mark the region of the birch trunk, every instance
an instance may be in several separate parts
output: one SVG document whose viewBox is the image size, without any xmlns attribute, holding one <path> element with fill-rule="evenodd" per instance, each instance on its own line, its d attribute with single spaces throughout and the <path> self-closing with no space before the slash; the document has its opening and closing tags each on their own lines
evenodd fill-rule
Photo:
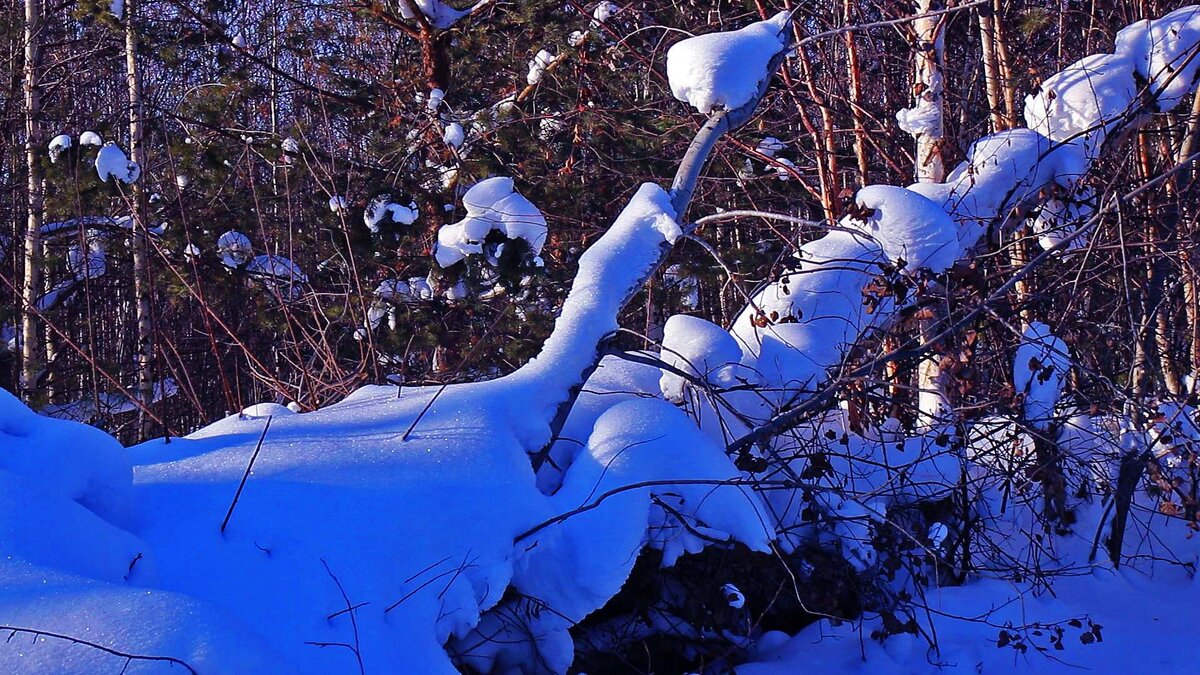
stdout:
<svg viewBox="0 0 1200 675">
<path fill-rule="evenodd" d="M 42 141 L 40 80 L 41 76 L 41 32 L 44 18 L 41 0 L 25 0 L 25 58 L 23 84 L 25 103 L 25 141 L 27 180 L 27 217 L 25 234 L 24 273 L 22 292 L 21 360 L 20 389 L 25 400 L 32 400 L 41 368 L 40 349 L 41 345 L 39 320 L 35 310 L 42 286 L 42 242 L 41 237 L 43 202 L 43 179 L 39 158 Z"/>
<path fill-rule="evenodd" d="M 136 371 L 136 391 L 144 407 L 139 407 L 138 416 L 139 435 L 146 439 L 151 434 L 150 421 L 144 409 L 153 403 L 153 388 L 152 367 L 154 350 L 152 338 L 148 260 L 146 212 L 146 197 L 140 179 L 131 185 L 132 245 L 134 276 L 135 312 L 137 328 Z M 126 0 L 124 21 L 125 27 L 127 82 L 129 103 L 130 157 L 145 170 L 145 157 L 141 77 L 137 59 L 138 42 L 135 21 L 138 4 L 136 0 Z"/>
<path fill-rule="evenodd" d="M 920 133 L 914 133 L 915 149 L 914 179 L 918 182 L 940 183 L 946 178 L 942 150 L 944 130 L 944 79 L 942 70 L 944 61 L 944 44 L 942 36 L 942 17 L 923 17 L 913 21 L 913 34 L 915 45 L 913 90 L 915 110 L 925 109 L 929 120 L 923 125 Z M 930 426 L 949 412 L 949 405 L 943 387 L 943 380 L 937 353 L 933 352 L 919 362 L 916 371 L 917 379 L 919 424 L 923 427 Z M 918 329 L 923 345 L 938 332 L 938 313 L 934 307 L 918 318 Z M 942 0 L 917 0 L 916 11 L 918 16 L 942 9 Z"/>
</svg>

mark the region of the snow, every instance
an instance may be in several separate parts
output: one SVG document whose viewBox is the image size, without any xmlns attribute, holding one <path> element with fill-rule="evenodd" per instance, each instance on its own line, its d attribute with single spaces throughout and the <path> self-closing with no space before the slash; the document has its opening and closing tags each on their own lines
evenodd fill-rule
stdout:
<svg viewBox="0 0 1200 675">
<path fill-rule="evenodd" d="M 430 112 L 435 113 L 440 109 L 445 97 L 445 92 L 439 88 L 432 88 L 427 97 L 426 107 Z"/>
<path fill-rule="evenodd" d="M 370 201 L 364 211 L 364 222 L 369 230 L 374 233 L 379 233 L 383 223 L 388 221 L 403 225 L 411 225 L 418 219 L 419 213 L 415 201 L 406 206 L 393 202 L 391 194 L 385 193 L 377 196 Z"/>
<path fill-rule="evenodd" d="M 1084 562 L 1105 505 L 1080 501 L 1074 532 L 1033 536 L 1028 494 L 999 511 L 1001 489 L 1016 496 L 1036 450 L 1022 423 L 1003 417 L 973 421 L 962 449 L 931 434 L 911 436 L 894 419 L 852 430 L 850 413 L 838 408 L 800 424 L 771 448 L 790 458 L 772 470 L 814 478 L 801 489 L 750 491 L 725 451 L 723 433 L 705 415 L 714 405 L 671 371 L 607 356 L 592 373 L 598 345 L 617 330 L 620 311 L 682 234 L 667 191 L 646 183 L 580 261 L 578 274 L 540 355 L 505 378 L 440 388 L 364 386 L 339 403 L 302 415 L 279 403 L 256 404 L 181 439 L 150 441 L 127 451 L 99 430 L 38 416 L 0 390 L 0 616 L 3 622 L 79 636 L 138 654 L 171 655 L 204 672 L 348 672 L 395 672 L 450 673 L 461 664 L 486 672 L 515 672 L 531 664 L 562 673 L 572 666 L 571 625 L 602 607 L 623 587 L 643 547 L 659 549 L 665 566 L 706 547 L 741 544 L 753 550 L 794 555 L 805 544 L 828 547 L 887 592 L 910 591 L 902 575 L 889 585 L 873 538 L 899 505 L 945 498 L 961 481 L 996 549 L 981 548 L 982 562 L 1027 555 L 1039 571 L 1069 570 L 1048 594 L 987 573 L 959 588 L 940 587 L 933 573 L 921 625 L 939 649 L 910 634 L 875 640 L 882 620 L 820 621 L 792 637 L 768 632 L 747 645 L 752 662 L 738 672 L 925 672 L 942 662 L 963 672 L 1073 671 L 1077 665 L 1103 672 L 1187 672 L 1200 657 L 1190 626 L 1200 588 L 1183 567 L 1161 565 L 1154 578 Z M 864 295 L 888 263 L 906 260 L 904 271 L 943 270 L 993 225 L 1037 206 L 1042 189 L 1066 191 L 1033 218 L 1059 221 L 1087 196 L 1074 188 L 1092 156 L 1082 144 L 1055 145 L 1054 135 L 1111 104 L 1082 96 L 1056 80 L 1075 108 L 1047 113 L 1043 128 L 1006 131 L 978 141 L 944 185 L 863 188 L 842 227 L 801 245 L 778 278 L 759 289 L 729 331 L 696 317 L 672 316 L 664 327 L 662 361 L 720 388 L 759 378 L 770 388 L 730 394 L 746 424 L 822 384 L 857 337 L 888 320 L 901 300 Z M 1096 484 L 1112 480 L 1110 456 L 1129 447 L 1149 447 L 1169 469 L 1183 471 L 1200 433 L 1193 407 L 1165 403 L 1147 436 L 1102 418 L 1071 414 L 1057 436 L 1065 453 L 1088 462 Z M 687 72 L 685 100 L 710 109 L 753 98 L 786 39 L 760 26 L 683 41 L 684 49 L 716 63 L 711 84 Z M 506 177 L 476 183 L 462 198 L 467 218 L 439 230 L 438 259 L 482 253 L 482 240 L 496 230 L 540 252 L 546 236 L 546 218 Z M 1071 362 L 1066 344 L 1037 322 L 1024 332 L 1012 372 L 1028 426 L 1048 432 Z M 91 672 L 148 667 L 45 635 L 14 634 L 0 644 L 0 670 L 7 672 Z M 1117 51 L 1163 90 L 1159 104 L 1174 94 L 1159 67 L 1192 40 L 1191 14 L 1177 12 L 1122 33 Z M 1016 631 L 1036 646 L 1038 637 L 1019 626 L 1088 616 L 1104 626 L 1104 643 L 1077 646 L 1071 629 L 1061 661 L 996 647 L 997 630 Z M 305 283 L 304 271 L 286 257 L 254 256 L 249 238 L 230 230 L 217 241 L 225 265 L 246 267 L 268 285 Z M 381 282 L 368 310 L 367 327 L 376 328 L 392 302 L 434 296 L 426 277 Z M 1184 528 L 1155 523 L 1154 546 L 1136 565 L 1148 565 L 1164 551 L 1192 563 L 1198 558 Z M 381 195 L 363 213 L 368 227 L 417 215 Z M 723 577 L 707 581 L 747 619 L 755 600 Z M 438 24 L 470 12 L 423 0 L 415 6 Z M 928 523 L 929 546 L 953 547 L 955 522 Z M 94 274 L 90 248 L 67 253 L 75 276 Z M 561 405 L 580 386 L 579 398 L 556 439 L 550 426 Z M 528 456 L 550 446 L 551 458 L 535 476 Z M 110 144 L 119 156 L 117 177 L 133 172 L 123 152 Z M 816 472 L 818 456 L 834 469 Z"/>
<path fill-rule="evenodd" d="M 443 139 L 446 144 L 451 147 L 458 148 L 462 146 L 465 138 L 464 130 L 461 124 L 454 122 L 446 125 L 444 129 Z"/>
<path fill-rule="evenodd" d="M 79 138 L 79 144 L 82 146 L 93 146 L 100 147 L 104 144 L 102 138 L 96 133 L 92 131 L 84 131 Z"/>
<path fill-rule="evenodd" d="M 706 34 L 685 39 L 675 44 L 668 50 L 667 59 L 668 78 L 674 98 L 691 105 L 706 115 L 719 107 L 729 110 L 739 109 L 757 98 L 771 77 L 770 64 L 789 44 L 790 16 L 789 12 L 780 12 L 770 19 L 754 23 L 738 30 Z"/>
<path fill-rule="evenodd" d="M 1047 325 L 1034 320 L 1025 330 L 1013 362 L 1013 380 L 1016 393 L 1024 395 L 1024 410 L 1026 421 L 1039 430 L 1046 430 L 1055 417 L 1055 407 L 1062 392 L 1067 374 L 1071 366 L 1070 352 L 1065 342 L 1053 334 Z"/>
<path fill-rule="evenodd" d="M 300 144 L 295 138 L 287 137 L 282 141 L 281 148 L 284 152 L 291 154 L 299 154 L 301 151 Z"/>
<path fill-rule="evenodd" d="M 529 69 L 526 80 L 529 85 L 536 85 L 540 83 L 547 69 L 555 59 L 555 55 L 547 50 L 541 49 L 529 63 Z"/>
<path fill-rule="evenodd" d="M 702 550 L 707 542 L 677 521 L 681 517 L 694 529 L 717 541 L 739 541 L 752 549 L 766 552 L 771 534 L 765 519 L 766 509 L 755 493 L 741 486 L 720 484 L 740 479 L 740 473 L 721 449 L 676 408 L 658 399 L 634 399 L 615 404 L 599 417 L 582 453 L 573 463 L 560 490 L 550 499 L 555 514 L 585 510 L 535 533 L 522 541 L 513 581 L 516 589 L 544 603 L 549 609 L 530 621 L 538 636 L 538 652 L 560 673 L 571 663 L 573 646 L 565 630 L 601 606 L 622 587 L 644 543 L 663 550 L 663 566 L 672 566 L 682 553 Z M 483 673 L 504 662 L 507 640 L 480 641 L 479 636 L 493 632 L 497 624 L 485 621 L 475 635 L 462 640 L 474 646 L 468 662 Z M 694 483 L 676 482 L 685 473 Z"/>
<path fill-rule="evenodd" d="M 110 0 L 109 5 L 110 11 L 116 19 L 121 20 L 124 18 L 124 10 L 125 0 Z"/>
<path fill-rule="evenodd" d="M 1127 109 L 1137 100 L 1137 89 L 1132 62 L 1126 57 L 1109 54 L 1098 54 L 1084 58 L 1046 79 L 1036 93 L 1026 98 L 1024 115 L 1027 126 L 1054 141 L 1082 143 L 1089 158 L 1097 157 L 1109 132 L 1116 128 L 1124 119 Z"/>
<path fill-rule="evenodd" d="M 861 188 L 855 196 L 855 203 L 868 215 L 861 219 L 850 216 L 843 220 L 843 224 L 860 230 L 880 243 L 889 259 L 895 262 L 905 260 L 904 270 L 914 271 L 920 268 L 927 268 L 936 273 L 944 272 L 958 260 L 962 252 L 958 246 L 958 227 L 943 208 L 929 199 L 911 190 L 894 186 L 876 185 Z"/>
<path fill-rule="evenodd" d="M 927 136 L 933 138 L 941 138 L 943 118 L 939 104 L 935 101 L 921 98 L 914 107 L 897 111 L 896 118 L 899 127 L 902 131 L 915 137 L 920 136 Z"/>
<path fill-rule="evenodd" d="M 841 362 L 843 349 L 891 309 L 892 297 L 881 298 L 879 307 L 873 312 L 864 307 L 862 290 L 881 272 L 881 264 L 888 262 L 884 250 L 877 242 L 859 233 L 836 230 L 801 247 L 796 274 L 788 273 L 759 290 L 752 298 L 751 304 L 736 318 L 730 331 L 743 350 L 743 363 L 757 370 L 776 396 L 784 400 L 822 380 L 827 369 Z"/>
<path fill-rule="evenodd" d="M 334 195 L 328 201 L 328 206 L 331 211 L 335 213 L 341 213 L 348 209 L 348 204 L 344 196 Z"/>
<path fill-rule="evenodd" d="M 1036 94 L 1026 98 L 1025 118 L 1028 126 L 1057 141 L 1072 141 L 1082 144 L 1088 159 L 1094 159 L 1109 134 L 1123 125 L 1128 126 L 1136 120 L 1128 119 L 1128 111 L 1136 112 L 1142 97 L 1151 103 L 1152 111 L 1174 108 L 1194 86 L 1200 67 L 1200 57 L 1195 56 L 1196 45 L 1200 43 L 1200 6 L 1184 6 L 1161 18 L 1136 22 L 1118 32 L 1113 53 L 1088 56 L 1046 79 Z M 1139 82 L 1145 83 L 1146 92 L 1139 92 Z"/>
<path fill-rule="evenodd" d="M 1133 24 L 1118 32 L 1114 53 L 1131 59 L 1141 78 L 1148 83 L 1148 92 L 1157 102 L 1160 110 L 1167 110 L 1176 106 L 1195 84 L 1197 74 L 1200 70 L 1200 57 L 1196 57 L 1196 46 L 1200 41 L 1200 6 L 1193 5 L 1181 7 L 1161 18 L 1145 20 Z"/>
<path fill-rule="evenodd" d="M 231 268 L 237 268 L 248 263 L 253 255 L 253 248 L 248 237 L 234 229 L 221 234 L 217 242 L 217 251 L 221 258 L 224 265 Z"/>
<path fill-rule="evenodd" d="M 796 170 L 795 163 L 786 158 L 780 157 L 774 157 L 774 169 L 778 180 L 785 182 L 791 180 L 792 172 Z"/>
<path fill-rule="evenodd" d="M 296 413 L 288 407 L 277 403 L 269 402 L 252 405 L 246 408 L 241 411 L 240 416 L 243 419 L 264 419 L 278 417 L 286 417 Z"/>
<path fill-rule="evenodd" d="M 426 277 L 411 277 L 408 281 L 409 287 L 414 298 L 422 300 L 431 300 L 433 296 L 432 288 Z"/>
<path fill-rule="evenodd" d="M 733 336 L 719 326 L 701 318 L 685 315 L 673 315 L 666 322 L 663 329 L 662 350 L 661 358 L 667 366 L 716 387 L 730 387 L 739 383 L 739 379 L 753 381 L 755 373 L 741 367 L 741 350 Z M 682 402 L 691 386 L 687 379 L 665 367 L 660 382 L 662 395 L 672 402 Z"/>
<path fill-rule="evenodd" d="M 448 267 L 470 256 L 484 254 L 482 243 L 491 231 L 498 231 L 511 240 L 524 240 L 534 256 L 540 253 L 547 237 L 548 230 L 545 218 L 539 209 L 523 196 L 516 192 L 511 178 L 495 177 L 478 182 L 463 195 L 463 203 L 468 215 L 460 221 L 439 228 L 435 257 L 440 267 Z"/>
<path fill-rule="evenodd" d="M 964 251 L 969 250 L 994 226 L 1006 223 L 1015 210 L 1028 208 L 1039 203 L 1038 192 L 1053 184 L 1070 192 L 1090 166 L 1081 144 L 1059 144 L 1031 129 L 1016 128 L 987 136 L 973 143 L 968 150 L 967 160 L 950 172 L 945 184 L 925 183 L 909 186 L 910 190 L 920 192 L 942 206 L 959 224 L 959 241 Z"/>
<path fill-rule="evenodd" d="M 17 476 L 38 486 L 38 490 L 79 503 L 102 517 L 123 521 L 128 518 L 131 476 L 129 459 L 125 450 L 113 439 L 99 430 L 79 424 L 42 417 L 31 411 L 8 392 L 0 389 L 0 472 Z"/>
<path fill-rule="evenodd" d="M 774 137 L 768 136 L 761 140 L 756 148 L 759 153 L 767 157 L 775 157 L 776 153 L 780 152 L 786 148 L 786 144 Z"/>
<path fill-rule="evenodd" d="M 267 287 L 286 301 L 295 300 L 302 296 L 303 292 L 302 286 L 308 282 L 308 277 L 298 265 L 288 258 L 278 255 L 261 255 L 253 258 L 246 267 L 246 272 L 264 283 Z"/>
<path fill-rule="evenodd" d="M 128 159 L 124 151 L 113 142 L 107 142 L 98 153 L 95 162 L 96 169 L 101 180 L 107 182 L 112 179 L 129 184 L 136 182 L 140 176 L 141 168 L 138 164 Z"/>
<path fill-rule="evenodd" d="M 513 193 L 515 189 L 512 177 L 493 177 L 481 181 L 472 186 L 463 196 L 463 205 L 469 215 L 477 216 L 486 214 L 497 201 Z"/>
<path fill-rule="evenodd" d="M 247 40 L 244 31 L 239 29 L 232 39 L 232 45 L 239 49 L 247 49 Z"/>
<path fill-rule="evenodd" d="M 620 11 L 620 7 L 609 0 L 602 0 L 594 9 L 592 14 L 594 21 L 602 23 L 610 20 L 614 15 Z"/>
<path fill-rule="evenodd" d="M 875 614 L 862 621 L 834 622 L 826 619 L 808 627 L 792 638 L 776 632 L 763 637 L 753 663 L 736 668 L 737 675 L 776 675 L 795 672 L 821 672 L 869 675 L 940 675 L 946 673 L 1018 674 L 1031 672 L 1060 674 L 1086 672 L 1104 673 L 1189 672 L 1200 657 L 1200 649 L 1177 617 L 1191 615 L 1198 592 L 1196 583 L 1177 572 L 1150 577 L 1141 572 L 1102 570 L 1057 578 L 1053 594 L 1031 595 L 1016 583 L 998 580 L 975 581 L 960 587 L 933 588 L 925 593 L 931 609 L 919 622 L 926 635 L 936 635 L 938 648 L 934 651 L 920 635 L 892 635 L 882 642 L 869 636 L 884 625 Z M 1011 646 L 999 647 L 998 634 L 1007 627 L 1024 638 L 1028 650 L 1021 652 Z M 1083 643 L 1080 635 L 1090 631 L 1088 620 L 1101 627 L 1102 641 Z M 1055 623 L 1064 629 L 1061 652 L 1048 642 Z M 1066 623 L 1078 619 L 1079 629 Z M 1042 627 L 1020 628 L 1041 622 Z"/>
<path fill-rule="evenodd" d="M 106 253 L 104 239 L 100 233 L 93 231 L 88 231 L 86 238 L 86 250 L 77 243 L 70 244 L 67 259 L 68 269 L 77 280 L 88 278 L 98 278 L 104 275 L 106 270 Z"/>
<path fill-rule="evenodd" d="M 64 152 L 72 146 L 72 137 L 67 134 L 60 134 L 52 139 L 48 146 L 49 155 L 51 163 L 55 163 Z"/>
<path fill-rule="evenodd" d="M 745 603 L 745 596 L 733 583 L 728 583 L 723 585 L 721 589 L 730 607 L 736 609 L 740 609 L 744 607 Z"/>
<path fill-rule="evenodd" d="M 436 28 L 440 30 L 446 30 L 450 28 L 462 18 L 471 14 L 472 9 L 457 10 L 440 0 L 411 0 L 412 4 Z M 398 7 L 403 18 L 414 19 L 413 8 L 408 1 L 401 1 Z M 477 6 L 481 6 L 489 0 L 479 0 Z"/>
<path fill-rule="evenodd" d="M 1074 236 L 1078 230 L 1094 213 L 1092 202 L 1095 197 L 1088 192 L 1066 200 L 1052 198 L 1044 201 L 1031 223 L 1031 229 L 1038 237 L 1039 244 L 1043 249 L 1048 250 L 1069 239 L 1066 249 L 1068 251 L 1087 247 L 1087 236 Z"/>
<path fill-rule="evenodd" d="M 599 340 L 618 329 L 617 317 L 626 297 L 633 294 L 658 262 L 663 250 L 671 246 L 682 234 L 667 192 L 657 184 L 645 183 L 637 191 L 603 237 L 586 250 L 579 260 L 579 271 L 555 323 L 555 329 L 537 357 L 508 378 L 515 382 L 527 382 L 537 388 L 540 402 L 528 412 L 553 417 L 553 412 L 580 374 L 591 366 Z"/>
<path fill-rule="evenodd" d="M 376 330 L 385 317 L 389 319 L 389 323 L 393 329 L 395 328 L 396 316 L 394 303 L 420 299 L 407 282 L 397 279 L 383 280 L 374 291 L 375 299 L 368 308 L 365 330 L 369 331 Z"/>
</svg>

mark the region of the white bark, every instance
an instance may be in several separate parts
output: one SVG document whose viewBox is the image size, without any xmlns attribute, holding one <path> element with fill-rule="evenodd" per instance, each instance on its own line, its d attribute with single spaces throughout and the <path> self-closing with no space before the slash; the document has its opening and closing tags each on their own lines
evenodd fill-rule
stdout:
<svg viewBox="0 0 1200 675">
<path fill-rule="evenodd" d="M 40 82 L 41 74 L 41 33 L 44 16 L 41 0 L 25 0 L 25 53 L 24 82 L 27 179 L 27 225 L 25 235 L 24 274 L 22 293 L 21 360 L 21 377 L 20 386 L 24 399 L 29 400 L 34 392 L 42 364 L 39 358 L 41 343 L 38 318 L 35 308 L 42 289 L 42 245 L 41 236 L 43 201 L 43 179 L 38 156 L 42 139 Z"/>
<path fill-rule="evenodd" d="M 140 180 L 131 185 L 132 242 L 134 274 L 135 312 L 137 328 L 136 363 L 137 395 L 145 406 L 151 405 L 153 398 L 152 364 L 154 351 L 150 308 L 146 213 L 146 198 Z M 145 158 L 141 78 L 137 58 L 138 43 L 135 22 L 138 5 L 136 0 L 126 0 L 124 20 L 125 25 L 127 80 L 129 103 L 130 159 L 145 171 Z M 139 407 L 139 432 L 144 438 L 149 436 L 149 420 L 143 407 Z"/>
</svg>

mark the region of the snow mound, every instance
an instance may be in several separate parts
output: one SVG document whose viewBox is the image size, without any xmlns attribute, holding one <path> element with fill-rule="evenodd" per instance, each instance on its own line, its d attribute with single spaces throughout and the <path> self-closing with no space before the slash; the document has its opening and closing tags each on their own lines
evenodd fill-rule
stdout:
<svg viewBox="0 0 1200 675">
<path fill-rule="evenodd" d="M 879 243 L 859 233 L 837 230 L 800 247 L 798 269 L 766 285 L 752 298 L 752 302 L 735 320 L 731 332 L 743 350 L 743 363 L 759 372 L 766 383 L 777 390 L 776 395 L 785 400 L 822 379 L 827 369 L 841 362 L 843 349 L 893 307 L 891 297 L 879 298 L 879 305 L 874 311 L 863 306 L 863 290 L 880 272 L 887 258 Z"/>
<path fill-rule="evenodd" d="M 264 419 L 272 417 L 283 417 L 295 414 L 293 410 L 287 406 L 272 402 L 266 402 L 253 405 L 246 408 L 240 412 L 240 416 L 245 419 Z"/>
<path fill-rule="evenodd" d="M 668 79 L 675 99 L 690 104 L 705 115 L 719 107 L 729 110 L 739 109 L 754 100 L 765 88 L 771 76 L 770 64 L 789 45 L 790 16 L 789 12 L 780 12 L 770 19 L 754 23 L 738 30 L 713 33 L 688 38 L 675 44 L 668 51 L 667 60 Z"/>
<path fill-rule="evenodd" d="M 637 191 L 603 237 L 585 251 L 579 261 L 579 270 L 552 332 L 539 355 L 509 377 L 510 381 L 523 383 L 538 390 L 542 412 L 552 419 L 556 408 L 582 373 L 591 368 L 599 341 L 618 329 L 617 316 L 627 297 L 636 292 L 644 279 L 658 262 L 664 249 L 672 246 L 682 233 L 668 194 L 662 187 L 652 183 L 645 183 Z"/>
<path fill-rule="evenodd" d="M 128 454 L 116 441 L 98 429 L 80 424 L 39 416 L 6 391 L 0 389 L 0 471 L 19 476 L 38 486 L 39 490 L 78 502 L 102 517 L 119 521 L 126 519 L 132 476 Z"/>
<path fill-rule="evenodd" d="M 1196 56 L 1196 48 L 1200 41 L 1200 6 L 1192 5 L 1182 7 L 1160 18 L 1139 21 L 1118 32 L 1114 52 L 1132 60 L 1141 78 L 1147 83 L 1150 96 L 1156 100 L 1159 110 L 1168 110 L 1176 106 L 1191 90 L 1200 71 L 1200 56 Z"/>
<path fill-rule="evenodd" d="M 1038 192 L 1050 184 L 1071 191 L 1088 169 L 1089 164 L 1082 145 L 1057 143 L 1036 131 L 1025 128 L 1016 128 L 981 138 L 970 146 L 966 160 L 950 173 L 945 184 L 926 184 L 909 188 L 921 192 L 943 206 L 960 225 L 960 242 L 964 249 L 974 246 L 993 224 L 1003 225 L 1017 209 L 1029 207 L 1038 203 Z"/>
<path fill-rule="evenodd" d="M 567 472 L 563 485 L 550 501 L 560 519 L 522 539 L 513 581 L 518 590 L 544 604 L 547 609 L 531 619 L 537 650 L 556 672 L 565 672 L 573 657 L 573 645 L 565 630 L 603 605 L 623 586 L 643 545 L 663 550 L 663 566 L 671 566 L 684 552 L 698 552 L 713 542 L 741 542 L 754 550 L 768 551 L 773 533 L 767 524 L 766 509 L 756 494 L 746 486 L 725 483 L 738 481 L 741 475 L 720 447 L 707 437 L 683 412 L 661 400 L 635 399 L 616 404 L 600 415 L 582 453 Z M 481 672 L 493 672 L 497 664 L 518 662 L 522 659 L 507 652 L 529 649 L 528 641 L 478 640 L 512 626 L 486 616 L 476 633 L 461 642 L 473 645 L 466 660 Z"/>
<path fill-rule="evenodd" d="M 1124 120 L 1126 113 L 1137 98 L 1137 85 L 1134 78 L 1133 63 L 1126 57 L 1109 54 L 1098 54 L 1086 57 L 1046 79 L 1036 93 L 1026 98 L 1024 114 L 1027 126 L 1054 141 L 1081 143 L 1089 159 L 1097 157 L 1109 132 Z"/>
<path fill-rule="evenodd" d="M 92 131 L 84 131 L 79 138 L 79 144 L 82 146 L 92 146 L 99 147 L 103 146 L 103 141 L 100 135 Z"/>
</svg>

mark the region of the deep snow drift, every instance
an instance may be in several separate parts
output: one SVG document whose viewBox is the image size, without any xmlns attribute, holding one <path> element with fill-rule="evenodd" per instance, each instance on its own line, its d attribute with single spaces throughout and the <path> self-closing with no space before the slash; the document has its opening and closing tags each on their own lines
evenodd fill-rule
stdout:
<svg viewBox="0 0 1200 675">
<path fill-rule="evenodd" d="M 765 469 L 746 474 L 726 455 L 726 445 L 785 404 L 816 391 L 863 332 L 886 324 L 905 300 L 886 296 L 865 308 L 862 291 L 882 275 L 939 273 L 970 253 L 988 231 L 1031 215 L 1045 187 L 1073 191 L 1103 141 L 1094 133 L 1116 117 L 1135 125 L 1147 106 L 1170 107 L 1193 87 L 1194 68 L 1167 67 L 1200 43 L 1195 7 L 1122 30 L 1114 55 L 1049 78 L 1057 108 L 1044 88 L 1027 106 L 1031 126 L 981 138 L 943 184 L 863 188 L 839 228 L 801 246 L 790 270 L 761 289 L 730 330 L 688 316 L 666 322 L 664 368 L 607 356 L 596 366 L 598 344 L 617 329 L 620 309 L 684 231 L 665 189 L 643 184 L 601 239 L 587 250 L 553 333 L 537 357 L 507 378 L 438 388 L 364 387 L 337 404 L 304 415 L 268 401 L 181 438 L 155 440 L 127 450 L 98 430 L 37 415 L 0 391 L 0 599 L 0 669 L 15 672 L 344 672 L 454 672 L 453 661 L 493 670 L 566 671 L 574 657 L 570 626 L 605 604 L 623 586 L 640 550 L 658 549 L 664 566 L 711 545 L 790 555 L 809 543 L 837 551 L 858 575 L 879 572 L 873 536 L 899 508 L 961 488 L 994 546 L 981 551 L 981 566 L 1016 558 L 1041 572 L 1066 572 L 1051 591 L 988 573 L 955 588 L 898 575 L 892 590 L 926 594 L 926 614 L 913 619 L 921 636 L 872 637 L 883 619 L 821 620 L 797 635 L 749 635 L 747 673 L 793 672 L 803 668 L 911 673 L 943 664 L 960 672 L 1073 671 L 1077 664 L 1112 673 L 1157 666 L 1180 671 L 1200 658 L 1188 631 L 1200 593 L 1194 574 L 1198 545 L 1142 495 L 1130 541 L 1136 555 L 1180 564 L 1141 564 L 1118 573 L 1087 559 L 1105 515 L 1103 501 L 1078 498 L 1079 521 L 1064 533 L 1037 532 L 1035 488 L 1021 479 L 1035 442 L 1013 418 L 978 419 L 966 431 L 965 448 L 947 450 L 953 424 L 914 436 L 892 421 L 853 430 L 848 413 L 832 406 L 767 444 Z M 1012 365 L 1029 428 L 1050 434 L 1089 471 L 1083 480 L 1097 492 L 1115 480 L 1115 456 L 1144 447 L 1171 468 L 1186 439 L 1200 442 L 1196 410 L 1179 405 L 1144 432 L 1121 420 L 1075 414 L 1058 430 L 1045 423 L 1058 406 L 1071 355 L 1046 325 L 1027 329 Z M 672 50 L 667 67 L 675 95 L 703 111 L 744 106 L 768 80 L 767 66 L 786 46 L 783 17 L 738 30 L 682 41 Z M 492 178 L 465 194 L 466 219 L 448 227 L 442 258 L 472 255 L 479 240 L 495 230 L 539 250 L 546 233 L 542 215 L 503 178 Z M 225 264 L 301 284 L 304 274 L 287 260 L 254 255 L 248 238 L 232 230 L 220 239 Z M 110 144 L 96 157 L 100 175 L 131 183 L 141 170 Z M 414 6 L 435 25 L 450 25 L 465 13 L 432 0 Z M 842 448 L 819 473 L 808 449 L 833 438 Z M 920 545 L 947 546 L 949 525 L 935 521 Z M 754 610 L 729 579 L 712 580 L 741 609 Z M 1136 72 L 1150 89 L 1126 100 L 1125 78 Z M 379 204 L 401 223 L 411 214 L 389 202 Z M 1098 62 L 1105 87 L 1085 93 Z M 578 394 L 560 430 L 554 428 L 560 409 Z M 1051 635 L 1076 644 L 1058 651 Z M 395 282 L 379 296 L 402 292 Z"/>
</svg>

